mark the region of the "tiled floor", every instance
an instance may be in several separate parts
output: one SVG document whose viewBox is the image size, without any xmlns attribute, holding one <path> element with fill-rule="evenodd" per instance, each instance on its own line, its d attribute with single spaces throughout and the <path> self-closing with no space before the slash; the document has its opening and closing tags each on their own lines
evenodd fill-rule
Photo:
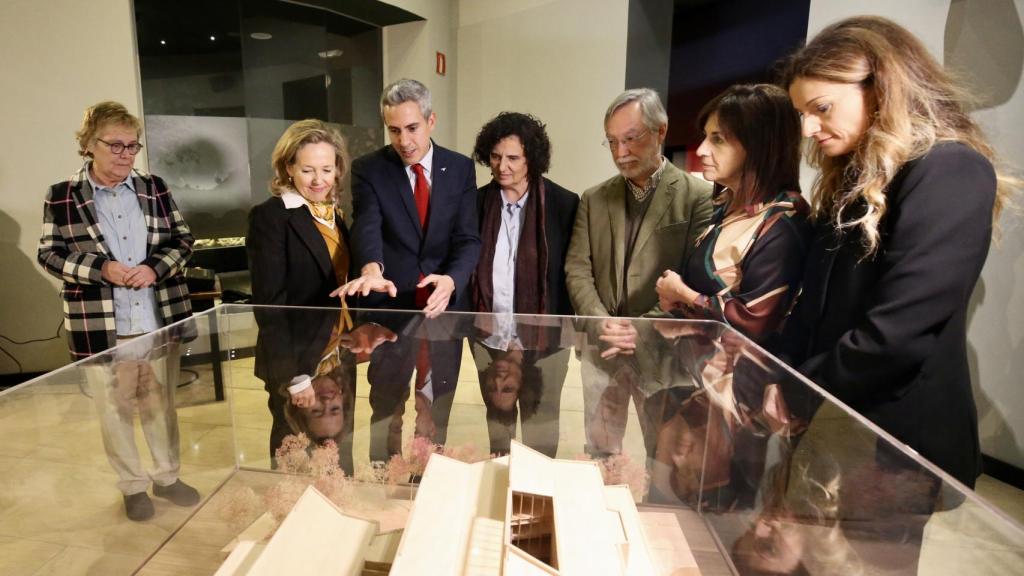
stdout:
<svg viewBox="0 0 1024 576">
<path fill-rule="evenodd" d="M 73 373 L 54 375 L 51 383 L 0 396 L 0 514 L 0 575 L 82 574 L 129 574 L 146 560 L 194 512 L 154 497 L 156 516 L 142 523 L 128 521 L 103 449 L 93 403 L 84 393 Z M 269 467 L 267 437 L 270 424 L 262 382 L 252 377 L 253 360 L 241 359 L 224 364 L 229 402 L 210 403 L 212 378 L 208 367 L 192 368 L 199 380 L 178 390 L 182 477 L 206 496 L 229 478 L 237 464 L 261 470 Z M 956 566 L 988 566 L 993 573 L 1019 571 L 1021 541 L 1008 546 L 999 524 L 983 512 L 983 505 L 969 502 L 953 511 L 936 514 L 927 526 L 920 573 L 955 573 Z M 487 446 L 485 414 L 471 354 L 465 352 L 448 435 L 449 445 L 468 443 Z M 583 423 L 578 362 L 572 359 L 563 394 L 558 457 L 571 458 L 583 453 Z M 978 493 L 1016 521 L 1024 523 L 1024 492 L 985 476 L 978 482 Z M 635 415 L 630 416 L 625 451 L 642 462 L 644 450 Z M 357 390 L 356 429 L 366 428 L 370 416 L 365 384 Z M 365 462 L 368 449 L 365 434 L 356 434 L 354 453 Z M 411 435 L 414 410 L 406 410 L 405 435 Z M 136 444 L 145 452 L 145 441 L 139 432 Z M 361 365 L 359 382 L 365 383 L 365 367 Z"/>
</svg>

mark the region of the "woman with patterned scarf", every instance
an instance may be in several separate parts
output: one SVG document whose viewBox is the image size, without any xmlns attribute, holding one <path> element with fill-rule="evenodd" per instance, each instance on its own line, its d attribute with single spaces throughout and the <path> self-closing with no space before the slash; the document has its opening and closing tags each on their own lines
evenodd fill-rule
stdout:
<svg viewBox="0 0 1024 576">
<path fill-rule="evenodd" d="M 800 124 L 785 91 L 775 85 L 735 85 L 707 103 L 698 117 L 705 137 L 697 151 L 705 178 L 715 183 L 713 200 L 715 207 L 709 226 L 697 241 L 697 245 L 680 272 L 667 270 L 656 284 L 662 309 L 687 318 L 721 320 L 759 343 L 779 329 L 798 290 L 809 237 L 808 206 L 799 193 Z"/>
</svg>

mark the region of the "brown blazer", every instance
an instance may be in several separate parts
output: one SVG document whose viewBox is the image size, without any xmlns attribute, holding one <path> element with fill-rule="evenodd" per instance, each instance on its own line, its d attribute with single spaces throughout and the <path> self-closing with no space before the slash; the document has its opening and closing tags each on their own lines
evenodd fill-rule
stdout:
<svg viewBox="0 0 1024 576">
<path fill-rule="evenodd" d="M 576 314 L 582 316 L 613 316 L 622 294 L 624 274 L 629 274 L 629 290 L 626 316 L 635 317 L 657 312 L 658 298 L 655 289 L 655 282 L 666 269 L 678 270 L 693 248 L 697 238 L 704 230 L 712 213 L 711 184 L 688 174 L 668 163 L 641 224 L 629 268 L 625 270 L 626 224 L 625 205 L 626 183 L 622 176 L 618 175 L 584 192 L 578 209 L 565 267 L 569 296 Z"/>
</svg>

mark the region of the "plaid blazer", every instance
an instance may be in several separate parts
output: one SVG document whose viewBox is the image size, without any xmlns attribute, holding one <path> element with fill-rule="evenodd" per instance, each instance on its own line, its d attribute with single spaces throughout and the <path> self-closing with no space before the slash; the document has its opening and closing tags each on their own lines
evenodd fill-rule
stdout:
<svg viewBox="0 0 1024 576">
<path fill-rule="evenodd" d="M 49 188 L 44 205 L 44 218 L 37 258 L 46 271 L 64 282 L 61 292 L 64 314 L 64 324 L 73 361 L 101 352 L 116 344 L 113 286 L 102 278 L 101 270 L 104 263 L 114 258 L 98 224 L 93 191 L 83 167 L 74 177 Z M 158 313 L 164 325 L 190 317 L 192 312 L 187 288 L 182 272 L 192 252 L 194 238 L 176 206 L 166 185 L 160 178 L 133 171 L 134 184 L 146 224 L 148 256 L 142 263 L 152 268 L 156 274 L 155 292 Z"/>
</svg>

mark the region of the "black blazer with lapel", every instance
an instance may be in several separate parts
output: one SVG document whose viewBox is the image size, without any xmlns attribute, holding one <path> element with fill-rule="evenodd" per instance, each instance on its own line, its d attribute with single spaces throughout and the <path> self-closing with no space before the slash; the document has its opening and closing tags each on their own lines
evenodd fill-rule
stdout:
<svg viewBox="0 0 1024 576">
<path fill-rule="evenodd" d="M 306 206 L 288 209 L 280 197 L 273 197 L 252 208 L 249 215 L 249 227 L 246 240 L 254 305 L 340 307 L 340 299 L 328 295 L 343 282 L 335 273 L 326 244 Z M 275 314 L 272 309 L 255 308 L 255 316 L 260 328 L 255 359 L 255 375 L 266 382 L 268 391 L 281 384 L 278 380 L 295 376 L 291 358 L 291 335 L 294 330 L 291 325 L 297 312 L 281 311 Z M 348 231 L 339 214 L 335 222 L 346 245 L 350 247 Z M 324 311 L 316 314 L 336 319 L 337 315 Z"/>
<path fill-rule="evenodd" d="M 252 208 L 249 215 L 249 228 L 246 239 L 251 275 L 254 304 L 304 306 L 339 306 L 341 301 L 328 295 L 345 281 L 335 274 L 326 244 L 309 211 L 305 206 L 288 210 L 280 197 L 273 197 Z M 336 223 L 345 244 L 350 247 L 348 230 L 339 215 Z"/>
<path fill-rule="evenodd" d="M 988 160 L 960 143 L 943 143 L 901 169 L 888 188 L 888 210 L 880 226 L 881 245 L 876 256 L 864 260 L 860 234 L 854 229 L 841 236 L 828 221 L 819 221 L 808 257 L 802 293 L 780 341 L 780 355 L 799 371 L 965 484 L 972 487 L 981 467 L 976 410 L 972 394 L 966 343 L 968 303 L 985 261 L 992 232 L 992 210 L 996 188 L 995 172 Z"/>
<path fill-rule="evenodd" d="M 543 178 L 545 193 L 545 235 L 548 246 L 548 258 L 547 277 L 548 289 L 545 313 L 561 315 L 575 315 L 568 295 L 565 276 L 565 261 L 580 200 L 578 195 L 558 185 L 547 178 Z M 477 202 L 477 212 L 480 218 L 480 230 L 483 225 L 483 202 L 487 194 L 500 194 L 500 188 L 492 182 L 478 189 Z"/>
<path fill-rule="evenodd" d="M 426 236 L 421 229 L 410 182 L 401 159 L 390 145 L 358 158 L 353 164 L 352 181 L 354 215 L 353 234 L 353 270 L 357 272 L 368 262 L 384 263 L 384 276 L 394 282 L 398 290 L 398 298 L 391 299 L 385 294 L 373 294 L 364 300 L 363 306 L 399 309 L 415 309 L 415 294 L 420 275 L 447 274 L 455 281 L 455 291 L 448 310 L 467 310 L 470 302 L 468 285 L 480 253 L 480 239 L 477 229 L 475 172 L 471 159 L 433 143 L 432 182 Z"/>
</svg>

